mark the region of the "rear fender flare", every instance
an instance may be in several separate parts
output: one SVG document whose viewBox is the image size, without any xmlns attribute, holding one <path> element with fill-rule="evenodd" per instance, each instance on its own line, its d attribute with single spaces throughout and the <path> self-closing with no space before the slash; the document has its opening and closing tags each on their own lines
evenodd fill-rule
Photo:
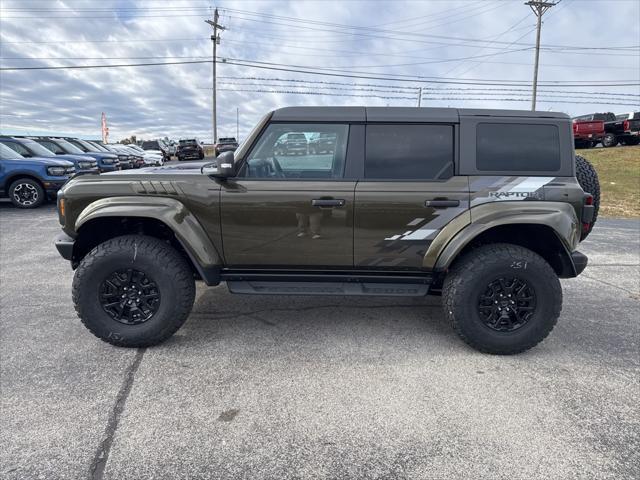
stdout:
<svg viewBox="0 0 640 480">
<path fill-rule="evenodd" d="M 451 227 L 458 231 L 443 229 L 430 246 L 423 260 L 423 268 L 439 271 L 444 271 L 450 266 L 460 252 L 474 239 L 482 233 L 492 228 L 502 225 L 529 224 L 546 226 L 551 228 L 563 244 L 566 255 L 575 250 L 580 238 L 580 226 L 572 204 L 560 202 L 540 202 L 536 201 L 518 202 L 509 202 L 503 201 L 483 204 L 472 208 L 470 212 L 470 223 L 459 222 Z"/>
</svg>

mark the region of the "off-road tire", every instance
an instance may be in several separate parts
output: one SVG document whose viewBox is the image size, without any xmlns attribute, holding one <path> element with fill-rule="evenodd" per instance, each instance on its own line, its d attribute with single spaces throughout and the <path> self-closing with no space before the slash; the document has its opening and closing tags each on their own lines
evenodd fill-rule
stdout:
<svg viewBox="0 0 640 480">
<path fill-rule="evenodd" d="M 618 144 L 618 141 L 617 136 L 611 133 L 608 133 L 603 137 L 602 142 L 603 147 L 607 148 L 614 147 Z"/>
<path fill-rule="evenodd" d="M 23 209 L 37 208 L 46 201 L 46 194 L 41 184 L 36 180 L 29 178 L 19 178 L 11 183 L 8 190 L 8 196 L 15 207 Z M 27 188 L 32 189 L 31 191 L 36 197 L 32 203 L 28 204 L 22 203 L 14 198 L 15 191 L 19 188 Z"/>
<path fill-rule="evenodd" d="M 461 339 L 475 349 L 485 353 L 503 355 L 517 354 L 532 348 L 548 336 L 556 324 L 562 308 L 562 289 L 557 275 L 548 263 L 541 257 L 528 249 L 512 244 L 488 244 L 471 250 L 456 261 L 445 278 L 442 290 L 442 297 L 444 313 Z M 527 282 L 535 290 L 536 307 L 530 319 L 516 330 L 508 332 L 500 332 L 492 329 L 483 323 L 477 306 L 480 296 L 495 278 L 513 275 Z"/>
<path fill-rule="evenodd" d="M 580 155 L 575 155 L 576 169 L 576 177 L 581 187 L 586 193 L 590 193 L 593 197 L 594 212 L 593 219 L 587 231 L 583 230 L 581 234 L 581 240 L 585 240 L 592 230 L 596 222 L 599 210 L 600 202 L 600 188 L 598 176 L 596 170 L 590 162 Z"/>
<path fill-rule="evenodd" d="M 175 249 L 165 242 L 155 238 L 141 235 L 128 235 L 114 238 L 95 247 L 80 263 L 75 273 L 72 286 L 72 296 L 76 311 L 82 322 L 94 335 L 106 342 L 123 347 L 145 347 L 159 344 L 174 334 L 185 322 L 192 308 L 195 296 L 195 283 L 192 271 L 184 258 Z M 145 322 L 135 325 L 130 325 L 118 322 L 104 310 L 99 300 L 99 290 L 102 283 L 109 275 L 118 270 L 128 268 L 142 272 L 154 281 L 160 294 L 159 305 L 156 312 Z"/>
</svg>

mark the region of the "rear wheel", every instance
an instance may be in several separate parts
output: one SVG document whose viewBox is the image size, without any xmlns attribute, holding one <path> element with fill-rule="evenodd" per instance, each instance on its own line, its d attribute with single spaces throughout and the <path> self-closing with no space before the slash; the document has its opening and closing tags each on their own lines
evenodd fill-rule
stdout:
<svg viewBox="0 0 640 480">
<path fill-rule="evenodd" d="M 183 257 L 171 246 L 156 238 L 139 235 L 130 235 L 113 238 L 97 246 L 81 261 L 73 280 L 73 299 L 77 313 L 84 325 L 98 338 L 113 345 L 127 347 L 144 347 L 157 344 L 167 339 L 180 328 L 189 315 L 195 296 L 195 283 L 191 269 Z"/>
<path fill-rule="evenodd" d="M 597 173 L 593 165 L 582 156 L 577 155 L 575 156 L 576 168 L 576 177 L 582 189 L 587 193 L 591 194 L 593 198 L 594 212 L 593 218 L 587 231 L 583 230 L 581 236 L 581 240 L 584 240 L 592 230 L 597 219 L 600 202 L 600 187 Z"/>
<path fill-rule="evenodd" d="M 602 140 L 602 145 L 607 148 L 616 146 L 618 144 L 618 140 L 616 136 L 615 135 L 611 133 L 606 133 Z"/>
<path fill-rule="evenodd" d="M 39 182 L 30 178 L 21 178 L 23 179 L 18 179 L 11 183 L 8 191 L 10 200 L 18 208 L 22 208 L 26 209 L 31 208 L 36 208 L 43 204 L 45 200 L 45 191 Z"/>
<path fill-rule="evenodd" d="M 444 312 L 459 336 L 468 344 L 479 351 L 492 354 L 515 354 L 528 350 L 543 340 L 551 331 L 557 322 L 562 306 L 562 291 L 557 275 L 544 259 L 528 249 L 513 244 L 492 244 L 482 246 L 467 253 L 455 263 L 445 278 L 442 291 Z"/>
</svg>

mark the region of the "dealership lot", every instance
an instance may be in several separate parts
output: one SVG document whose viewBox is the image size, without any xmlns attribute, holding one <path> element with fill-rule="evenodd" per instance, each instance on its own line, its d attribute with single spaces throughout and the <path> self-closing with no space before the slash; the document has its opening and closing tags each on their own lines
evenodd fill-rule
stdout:
<svg viewBox="0 0 640 480">
<path fill-rule="evenodd" d="M 224 287 L 199 289 L 194 310 L 186 325 L 164 345 L 139 351 L 114 348 L 94 338 L 78 321 L 69 297 L 72 272 L 51 243 L 59 230 L 53 205 L 25 212 L 3 201 L 0 205 L 0 297 L 2 376 L 1 478 L 9 478 L 423 478 L 457 478 L 463 471 L 469 478 L 638 478 L 640 472 L 639 376 L 640 372 L 640 221 L 602 219 L 581 249 L 590 257 L 590 265 L 580 278 L 563 281 L 565 304 L 559 324 L 547 340 L 529 352 L 509 358 L 483 355 L 465 346 L 445 322 L 437 298 L 409 299 L 231 296 Z"/>
</svg>

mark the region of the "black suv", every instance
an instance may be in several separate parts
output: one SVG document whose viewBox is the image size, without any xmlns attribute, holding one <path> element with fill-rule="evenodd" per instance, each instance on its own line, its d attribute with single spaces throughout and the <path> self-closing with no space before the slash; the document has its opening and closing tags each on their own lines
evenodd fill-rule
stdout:
<svg viewBox="0 0 640 480">
<path fill-rule="evenodd" d="M 180 139 L 177 148 L 176 155 L 179 161 L 187 160 L 200 159 L 204 159 L 204 150 L 202 145 L 198 139 L 193 138 L 191 139 Z"/>
</svg>

